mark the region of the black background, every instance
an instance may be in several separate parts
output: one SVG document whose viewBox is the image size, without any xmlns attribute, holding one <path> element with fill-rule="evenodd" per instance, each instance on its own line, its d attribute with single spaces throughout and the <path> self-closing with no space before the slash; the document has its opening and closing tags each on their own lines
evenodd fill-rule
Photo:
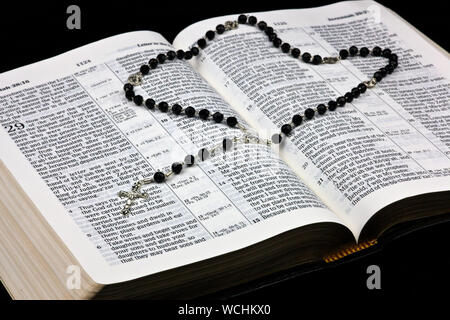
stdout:
<svg viewBox="0 0 450 320">
<path fill-rule="evenodd" d="M 121 1 L 109 2 L 79 1 L 35 2 L 27 3 L 16 1 L 3 2 L 0 11 L 1 57 L 1 72 L 12 69 L 56 55 L 88 43 L 121 33 L 138 30 L 151 30 L 161 33 L 167 40 L 172 41 L 178 32 L 188 25 L 200 20 L 220 15 L 281 9 L 315 7 L 331 3 L 334 1 L 286 1 L 280 0 L 267 2 L 259 1 L 171 1 Z M 304 275 L 292 280 L 247 294 L 240 298 L 269 302 L 290 301 L 294 298 L 301 305 L 306 299 L 327 297 L 330 299 L 358 301 L 383 296 L 395 298 L 406 295 L 414 295 L 427 296 L 448 290 L 450 283 L 450 274 L 449 238 L 450 224 L 447 223 L 410 234 L 390 244 L 381 252 L 353 262 L 310 274 Z M 447 8 L 444 1 L 429 1 L 416 6 L 413 2 L 393 1 L 378 1 L 393 10 L 438 44 L 448 51 L 448 33 Z M 368 290 L 366 286 L 366 267 L 372 264 L 380 265 L 382 272 L 382 290 Z M 66 8 L 73 3 L 81 7 L 81 30 L 67 30 L 66 25 Z M 8 300 L 10 295 L 0 286 L 2 300 Z"/>
</svg>

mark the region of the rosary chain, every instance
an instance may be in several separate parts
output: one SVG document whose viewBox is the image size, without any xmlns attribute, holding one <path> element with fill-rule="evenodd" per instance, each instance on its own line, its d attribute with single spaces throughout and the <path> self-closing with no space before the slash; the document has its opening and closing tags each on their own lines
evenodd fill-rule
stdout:
<svg viewBox="0 0 450 320">
<path fill-rule="evenodd" d="M 175 115 L 183 114 L 190 118 L 198 117 L 203 120 L 211 119 L 217 123 L 223 123 L 223 119 L 229 127 L 238 129 L 243 132 L 243 136 L 223 139 L 222 144 L 209 149 L 201 148 L 197 156 L 191 155 L 186 156 L 183 162 L 177 162 L 172 164 L 171 170 L 166 173 L 158 171 L 150 178 L 140 180 L 133 185 L 131 192 L 120 191 L 118 195 L 123 198 L 128 198 L 122 213 L 125 215 L 129 214 L 131 206 L 136 199 L 143 198 L 148 198 L 148 194 L 141 191 L 142 186 L 153 182 L 161 183 L 173 174 L 179 174 L 184 166 L 188 167 L 199 161 L 204 161 L 211 156 L 215 155 L 217 150 L 228 151 L 232 144 L 243 143 L 263 143 L 268 145 L 281 143 L 284 136 L 289 136 L 294 128 L 298 127 L 303 123 L 303 119 L 310 120 L 317 114 L 322 115 L 329 111 L 334 111 L 357 98 L 362 94 L 366 92 L 367 88 L 372 88 L 385 77 L 396 69 L 398 65 L 398 56 L 388 48 L 382 49 L 376 45 L 371 51 L 366 47 L 359 48 L 352 46 L 348 49 L 342 49 L 336 57 L 322 57 L 318 55 L 313 56 L 308 52 L 301 53 L 300 49 L 293 47 L 280 39 L 273 28 L 263 21 L 258 22 L 256 17 L 241 14 L 236 21 L 227 21 L 223 24 L 217 25 L 215 30 L 210 30 L 186 51 L 180 49 L 176 51 L 171 50 L 166 53 L 160 53 L 154 58 L 150 59 L 148 63 L 141 66 L 139 72 L 130 75 L 124 89 L 126 98 L 139 106 L 143 104 L 150 110 L 154 110 L 156 105 L 161 112 L 170 112 Z M 141 85 L 144 77 L 153 69 L 167 61 L 180 60 L 189 60 L 200 53 L 200 49 L 204 50 L 216 36 L 238 28 L 239 25 L 247 25 L 256 27 L 266 34 L 269 40 L 275 48 L 280 48 L 282 52 L 302 61 L 315 65 L 336 63 L 358 55 L 364 57 L 371 55 L 375 57 L 383 57 L 389 60 L 388 64 L 376 71 L 370 80 L 362 82 L 342 96 L 330 101 L 326 104 L 322 103 L 313 108 L 306 108 L 303 114 L 294 114 L 290 122 L 282 125 L 279 133 L 274 133 L 270 140 L 263 140 L 248 133 L 247 129 L 233 116 L 226 117 L 220 112 L 215 112 L 212 116 L 209 110 L 205 109 L 197 110 L 190 106 L 184 109 L 178 104 L 170 106 L 164 100 L 157 104 L 152 98 L 145 99 L 140 95 L 135 94 L 134 87 Z"/>
<path fill-rule="evenodd" d="M 148 199 L 149 194 L 140 190 L 143 186 L 154 182 L 161 183 L 174 174 L 179 174 L 184 166 L 189 167 L 199 162 L 203 162 L 211 157 L 215 157 L 217 155 L 217 151 L 221 151 L 224 153 L 230 150 L 240 144 L 261 144 L 269 146 L 273 143 L 270 139 L 262 139 L 258 136 L 250 133 L 244 133 L 244 134 L 230 138 L 223 138 L 222 143 L 214 146 L 209 149 L 203 148 L 199 150 L 198 155 L 190 155 L 186 156 L 185 160 L 181 162 L 177 162 L 172 165 L 171 169 L 164 173 L 161 170 L 154 173 L 153 177 L 141 179 L 134 183 L 131 189 L 131 192 L 119 191 L 118 196 L 122 198 L 128 198 L 122 210 L 122 215 L 128 215 L 131 211 L 131 207 L 135 200 L 140 199 Z"/>
</svg>

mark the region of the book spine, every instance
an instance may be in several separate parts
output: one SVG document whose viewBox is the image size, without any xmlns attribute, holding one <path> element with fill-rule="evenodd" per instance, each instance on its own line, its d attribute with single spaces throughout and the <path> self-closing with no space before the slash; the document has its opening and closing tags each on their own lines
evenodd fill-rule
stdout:
<svg viewBox="0 0 450 320">
<path fill-rule="evenodd" d="M 373 240 L 366 241 L 352 246 L 335 253 L 329 255 L 323 258 L 323 260 L 327 263 L 329 263 L 340 259 L 359 251 L 366 249 L 376 244 L 377 244 L 377 239 L 373 239 Z"/>
</svg>

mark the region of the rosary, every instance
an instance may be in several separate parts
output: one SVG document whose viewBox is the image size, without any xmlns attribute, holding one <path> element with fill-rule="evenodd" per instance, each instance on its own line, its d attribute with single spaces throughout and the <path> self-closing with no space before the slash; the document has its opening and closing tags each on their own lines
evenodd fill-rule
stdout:
<svg viewBox="0 0 450 320">
<path fill-rule="evenodd" d="M 225 124 L 231 128 L 236 128 L 243 132 L 242 137 L 224 138 L 221 144 L 217 145 L 210 149 L 203 148 L 199 150 L 198 155 L 187 155 L 182 162 L 176 162 L 171 165 L 171 170 L 165 173 L 160 171 L 155 172 L 152 177 L 142 179 L 133 184 L 130 192 L 120 191 L 117 196 L 128 199 L 122 211 L 123 216 L 131 213 L 131 207 L 135 200 L 140 198 L 144 199 L 148 198 L 148 193 L 141 191 L 142 186 L 152 183 L 162 183 L 173 174 L 179 174 L 186 167 L 191 167 L 197 162 L 206 160 L 220 150 L 225 152 L 231 149 L 233 145 L 244 143 L 260 143 L 268 145 L 281 143 L 284 136 L 289 136 L 293 130 L 301 125 L 304 118 L 309 121 L 317 114 L 322 115 L 328 111 L 334 111 L 357 98 L 362 94 L 366 92 L 367 88 L 372 88 L 386 76 L 394 71 L 398 65 L 398 56 L 388 48 L 382 49 L 376 45 L 371 51 L 366 47 L 359 48 L 352 46 L 348 49 L 341 49 L 337 57 L 322 57 L 318 55 L 313 56 L 307 52 L 301 53 L 300 49 L 291 47 L 289 43 L 284 42 L 278 37 L 273 28 L 263 21 L 257 22 L 257 17 L 241 14 L 236 21 L 230 21 L 217 25 L 215 31 L 210 30 L 187 51 L 179 50 L 159 54 L 140 67 L 140 71 L 129 76 L 128 81 L 124 86 L 125 97 L 139 107 L 144 104 L 150 110 L 159 109 L 160 112 L 170 112 L 175 115 L 183 115 L 189 118 L 199 118 L 204 121 L 210 121 Z M 275 48 L 280 48 L 282 52 L 302 61 L 316 65 L 328 63 L 332 64 L 345 59 L 356 56 L 366 57 L 370 54 L 374 56 L 388 58 L 388 64 L 376 71 L 370 80 L 362 82 L 348 92 L 334 100 L 330 100 L 326 105 L 322 103 L 315 108 L 306 108 L 303 114 L 293 114 L 291 122 L 281 125 L 280 132 L 272 135 L 271 139 L 262 140 L 258 137 L 248 133 L 246 128 L 233 116 L 226 117 L 220 112 L 211 113 L 208 109 L 197 110 L 191 106 L 184 108 L 178 104 L 170 105 L 163 101 L 157 103 L 151 98 L 144 99 L 141 95 L 135 95 L 134 86 L 140 85 L 144 76 L 159 65 L 176 59 L 181 60 L 188 60 L 198 55 L 200 50 L 206 48 L 209 42 L 213 40 L 216 36 L 237 28 L 240 24 L 245 24 L 259 28 L 268 38 Z"/>
</svg>

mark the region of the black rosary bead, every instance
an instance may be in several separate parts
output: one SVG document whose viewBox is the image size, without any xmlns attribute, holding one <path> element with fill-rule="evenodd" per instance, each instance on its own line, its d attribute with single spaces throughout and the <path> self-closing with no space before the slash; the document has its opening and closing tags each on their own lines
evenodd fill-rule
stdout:
<svg viewBox="0 0 450 320">
<path fill-rule="evenodd" d="M 222 145 L 223 151 L 227 151 L 230 150 L 233 144 L 232 140 L 227 138 L 224 138 L 222 142 Z"/>
<path fill-rule="evenodd" d="M 282 40 L 279 38 L 277 37 L 272 41 L 275 48 L 276 46 L 277 48 L 280 47 L 281 43 L 282 45 Z"/>
<path fill-rule="evenodd" d="M 209 151 L 205 148 L 203 148 L 199 150 L 198 155 L 199 159 L 202 161 L 204 161 L 208 159 L 210 155 Z"/>
<path fill-rule="evenodd" d="M 154 58 L 152 58 L 151 60 L 150 58 L 149 65 L 151 69 L 155 69 L 156 68 L 158 64 L 158 60 Z"/>
<path fill-rule="evenodd" d="M 356 88 L 352 88 L 351 92 L 354 98 L 358 98 L 360 95 L 360 91 L 359 89 L 355 87 Z"/>
<path fill-rule="evenodd" d="M 268 36 L 274 33 L 274 31 L 273 27 L 267 26 L 264 30 L 265 34 Z"/>
<path fill-rule="evenodd" d="M 145 100 L 145 106 L 149 109 L 153 109 L 155 106 L 155 101 L 153 99 L 149 98 Z"/>
<path fill-rule="evenodd" d="M 271 138 L 272 143 L 276 144 L 280 144 L 282 141 L 282 135 L 278 133 L 274 134 L 273 134 Z"/>
<path fill-rule="evenodd" d="M 199 112 L 199 117 L 204 120 L 207 120 L 210 114 L 210 111 L 206 109 L 201 109 Z"/>
<path fill-rule="evenodd" d="M 349 103 L 353 101 L 353 94 L 350 92 L 346 92 L 344 96 L 346 100 L 346 102 L 350 102 Z"/>
<path fill-rule="evenodd" d="M 164 172 L 159 171 L 155 172 L 153 177 L 155 182 L 160 183 L 164 182 L 165 180 L 165 174 L 163 173 Z"/>
<path fill-rule="evenodd" d="M 125 93 L 126 98 L 131 101 L 134 98 L 135 94 L 133 90 L 131 89 L 132 90 L 127 90 Z"/>
<path fill-rule="evenodd" d="M 393 68 L 396 69 L 398 65 L 398 62 L 396 61 L 390 61 L 390 66 L 391 64 Z"/>
<path fill-rule="evenodd" d="M 265 21 L 262 21 L 258 22 L 258 27 L 260 30 L 264 30 L 267 26 L 267 23 Z"/>
<path fill-rule="evenodd" d="M 134 103 L 138 106 L 140 106 L 143 102 L 143 97 L 140 95 L 135 95 L 133 98 Z"/>
<path fill-rule="evenodd" d="M 382 68 L 381 68 L 377 71 L 381 73 L 382 77 L 385 77 L 387 75 L 387 71 L 384 67 Z"/>
<path fill-rule="evenodd" d="M 327 109 L 325 105 L 323 104 L 319 104 L 317 107 L 317 111 L 319 115 L 321 115 L 325 114 L 325 113 Z"/>
<path fill-rule="evenodd" d="M 338 106 L 342 107 L 344 106 L 346 102 L 346 98 L 342 96 L 338 97 L 336 101 L 337 101 Z"/>
<path fill-rule="evenodd" d="M 380 82 L 383 78 L 382 74 L 378 71 L 374 73 L 373 78 L 375 78 L 377 82 Z"/>
<path fill-rule="evenodd" d="M 158 109 L 162 112 L 167 112 L 169 107 L 168 103 L 164 101 L 160 102 L 158 105 Z"/>
<path fill-rule="evenodd" d="M 183 109 L 179 104 L 174 104 L 171 109 L 173 114 L 177 115 L 181 114 L 181 113 Z"/>
<path fill-rule="evenodd" d="M 204 49 L 207 45 L 207 43 L 205 39 L 204 38 L 200 38 L 197 42 L 197 46 L 198 44 L 199 48 Z"/>
<path fill-rule="evenodd" d="M 210 30 L 206 32 L 205 35 L 207 39 L 211 41 L 212 40 L 213 40 L 215 36 L 215 32 L 211 30 Z"/>
<path fill-rule="evenodd" d="M 286 135 L 288 135 L 292 130 L 292 126 L 289 124 L 284 124 L 281 128 L 281 132 L 285 134 Z"/>
<path fill-rule="evenodd" d="M 369 49 L 366 47 L 362 47 L 360 50 L 360 56 L 364 57 L 368 56 L 369 52 Z"/>
<path fill-rule="evenodd" d="M 192 47 L 191 50 L 190 50 L 193 56 L 197 56 L 199 53 L 199 49 L 196 47 Z"/>
<path fill-rule="evenodd" d="M 245 24 L 247 21 L 247 16 L 243 14 L 242 14 L 238 16 L 238 23 L 241 24 Z"/>
<path fill-rule="evenodd" d="M 150 69 L 150 68 L 146 63 L 144 66 L 143 64 L 140 68 L 140 72 L 144 75 L 147 75 L 149 73 Z"/>
<path fill-rule="evenodd" d="M 195 164 L 195 157 L 192 155 L 187 155 L 184 160 L 184 163 L 189 167 Z"/>
<path fill-rule="evenodd" d="M 394 53 L 390 55 L 389 60 L 392 61 L 398 61 L 398 57 L 397 54 Z"/>
<path fill-rule="evenodd" d="M 319 55 L 314 55 L 312 62 L 313 64 L 317 65 L 322 63 L 322 57 Z"/>
<path fill-rule="evenodd" d="M 388 74 L 390 74 L 394 71 L 394 67 L 390 64 L 389 64 L 384 67 L 386 70 Z"/>
<path fill-rule="evenodd" d="M 340 58 L 344 60 L 345 58 L 346 60 L 349 54 L 348 50 L 344 49 L 343 49 L 341 50 L 340 50 L 339 54 Z"/>
<path fill-rule="evenodd" d="M 218 34 L 223 34 L 225 31 L 225 26 L 222 24 L 220 24 L 216 26 L 216 30 Z"/>
<path fill-rule="evenodd" d="M 390 49 L 388 48 L 384 49 L 382 52 L 382 56 L 386 58 L 390 58 L 391 53 L 392 53 Z"/>
<path fill-rule="evenodd" d="M 306 118 L 308 119 L 312 119 L 314 117 L 315 111 L 311 108 L 307 108 L 304 113 Z"/>
<path fill-rule="evenodd" d="M 295 126 L 299 126 L 302 122 L 303 119 L 301 115 L 297 114 L 292 117 L 292 121 Z"/>
<path fill-rule="evenodd" d="M 176 54 L 175 51 L 171 50 L 167 52 L 167 59 L 170 60 L 174 60 L 176 58 Z"/>
<path fill-rule="evenodd" d="M 360 83 L 358 86 L 359 91 L 362 93 L 366 92 L 367 88 L 367 87 L 364 83 Z"/>
<path fill-rule="evenodd" d="M 275 33 L 273 33 L 268 36 L 269 41 L 271 41 L 271 42 L 275 39 L 277 38 L 277 34 Z"/>
<path fill-rule="evenodd" d="M 354 56 L 357 55 L 358 51 L 358 48 L 356 46 L 352 46 L 349 48 L 349 52 L 350 56 Z"/>
<path fill-rule="evenodd" d="M 290 47 L 291 47 L 289 43 L 284 43 L 281 45 L 281 49 L 283 53 L 288 53 L 290 49 Z"/>
<path fill-rule="evenodd" d="M 223 114 L 219 112 L 215 112 L 212 117 L 215 122 L 218 123 L 222 122 L 224 118 L 224 115 Z"/>
<path fill-rule="evenodd" d="M 337 102 L 334 100 L 330 100 L 328 103 L 328 110 L 332 111 L 336 110 L 337 106 Z"/>
<path fill-rule="evenodd" d="M 382 52 L 382 50 L 379 46 L 375 46 L 372 50 L 372 55 L 375 56 L 381 56 Z"/>
<path fill-rule="evenodd" d="M 179 174 L 182 170 L 183 167 L 181 163 L 177 162 L 176 162 L 172 164 L 171 169 L 175 174 Z"/>
<path fill-rule="evenodd" d="M 192 52 L 189 50 L 190 51 L 186 51 L 184 57 L 185 60 L 190 60 L 193 56 Z"/>
<path fill-rule="evenodd" d="M 336 110 L 337 106 L 337 102 L 333 100 L 329 100 L 331 101 L 328 101 L 328 110 L 332 111 Z"/>
<path fill-rule="evenodd" d="M 291 50 L 291 54 L 294 58 L 298 58 L 299 57 L 301 52 L 300 49 L 296 48 L 294 48 Z"/>
<path fill-rule="evenodd" d="M 188 106 L 185 110 L 185 114 L 189 117 L 194 117 L 195 115 L 195 110 L 192 106 Z"/>
<path fill-rule="evenodd" d="M 232 117 L 229 117 L 226 119 L 227 125 L 231 127 L 235 127 L 237 125 L 237 121 L 236 117 L 230 116 Z"/>
<path fill-rule="evenodd" d="M 166 60 L 167 56 L 166 58 L 166 55 L 161 53 L 162 54 L 159 54 L 157 55 L 157 59 L 160 64 L 163 64 Z"/>
<path fill-rule="evenodd" d="M 253 25 L 255 25 L 257 22 L 257 18 L 253 16 L 250 16 L 248 19 L 248 24 Z"/>
<path fill-rule="evenodd" d="M 130 83 L 126 83 L 123 88 L 125 92 L 129 90 L 133 90 L 133 85 Z"/>
<path fill-rule="evenodd" d="M 302 54 L 302 60 L 305 62 L 310 62 L 311 58 L 311 54 L 307 52 L 306 52 Z"/>
<path fill-rule="evenodd" d="M 184 51 L 180 49 L 181 50 L 177 50 L 176 54 L 178 59 L 182 60 L 184 57 L 185 53 Z"/>
<path fill-rule="evenodd" d="M 387 74 L 386 70 L 383 68 L 381 69 L 380 69 L 373 74 L 373 78 L 377 81 L 375 82 L 380 82 Z"/>
</svg>

